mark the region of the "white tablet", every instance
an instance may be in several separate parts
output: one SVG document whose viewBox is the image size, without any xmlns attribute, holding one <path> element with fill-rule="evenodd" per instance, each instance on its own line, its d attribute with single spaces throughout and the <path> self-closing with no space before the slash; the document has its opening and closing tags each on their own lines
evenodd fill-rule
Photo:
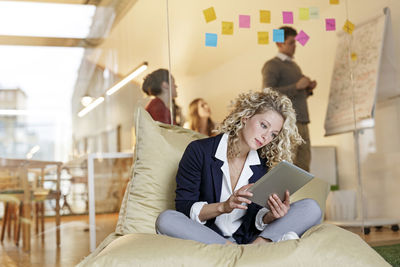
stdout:
<svg viewBox="0 0 400 267">
<path fill-rule="evenodd" d="M 278 195 L 281 200 L 284 201 L 285 195 L 287 189 L 291 195 L 310 181 L 315 177 L 306 171 L 286 161 L 282 161 L 269 171 L 254 184 L 249 190 L 249 191 L 253 193 L 253 197 L 250 198 L 251 201 L 261 206 L 268 208 L 267 200 L 270 195 L 274 193 Z"/>
</svg>

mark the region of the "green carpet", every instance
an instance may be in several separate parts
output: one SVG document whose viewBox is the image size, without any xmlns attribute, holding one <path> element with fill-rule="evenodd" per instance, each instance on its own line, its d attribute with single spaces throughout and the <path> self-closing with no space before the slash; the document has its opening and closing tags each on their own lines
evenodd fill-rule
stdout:
<svg viewBox="0 0 400 267">
<path fill-rule="evenodd" d="M 398 267 L 400 267 L 400 244 L 395 244 L 397 245 L 381 246 L 377 247 L 373 247 L 387 262 L 393 266 Z"/>
</svg>

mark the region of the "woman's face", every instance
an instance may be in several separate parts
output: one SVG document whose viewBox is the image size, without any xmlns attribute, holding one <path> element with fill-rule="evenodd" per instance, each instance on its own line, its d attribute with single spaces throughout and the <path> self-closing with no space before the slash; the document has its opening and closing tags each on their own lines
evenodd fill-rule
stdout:
<svg viewBox="0 0 400 267">
<path fill-rule="evenodd" d="M 280 114 L 272 110 L 270 110 L 263 113 L 257 114 L 249 118 L 244 118 L 243 121 L 245 124 L 241 131 L 241 137 L 243 142 L 252 150 L 257 150 L 271 142 L 279 133 L 283 125 L 284 119 Z"/>
<path fill-rule="evenodd" d="M 178 86 L 176 85 L 174 77 L 172 77 L 171 80 L 172 81 L 171 84 L 171 90 L 172 90 L 171 94 L 173 99 L 177 97 L 177 90 L 176 90 Z M 169 92 L 169 86 L 168 82 L 164 82 L 166 81 L 162 82 L 162 86 L 161 84 L 162 89 L 167 90 L 165 91 Z"/>
<path fill-rule="evenodd" d="M 209 118 L 211 116 L 211 112 L 210 108 L 207 103 L 203 100 L 199 100 L 197 104 L 198 104 L 198 114 L 200 118 Z"/>
</svg>

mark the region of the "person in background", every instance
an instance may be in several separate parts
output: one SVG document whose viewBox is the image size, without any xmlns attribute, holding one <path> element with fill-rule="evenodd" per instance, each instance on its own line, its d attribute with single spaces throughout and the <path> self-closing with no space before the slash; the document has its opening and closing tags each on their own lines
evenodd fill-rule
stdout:
<svg viewBox="0 0 400 267">
<path fill-rule="evenodd" d="M 146 94 L 153 97 L 150 101 L 145 108 L 149 113 L 155 121 L 157 121 L 168 124 L 173 124 L 171 123 L 170 100 L 170 96 L 169 71 L 166 69 L 159 69 L 145 76 L 142 89 Z M 173 106 L 172 108 L 174 112 L 174 119 L 173 123 L 177 124 L 175 117 L 176 117 L 176 111 L 179 107 L 176 106 L 174 100 L 177 96 L 177 86 L 174 78 L 171 74 L 171 93 Z"/>
<path fill-rule="evenodd" d="M 253 194 L 247 190 L 271 168 L 283 160 L 291 161 L 293 148 L 302 142 L 295 123 L 295 114 L 290 100 L 276 91 L 267 88 L 261 92 L 251 92 L 239 95 L 231 112 L 219 127 L 220 134 L 216 136 L 193 141 L 187 147 L 180 161 L 176 178 L 177 182 L 175 204 L 176 210 L 166 210 L 159 215 L 156 222 L 156 233 L 178 238 L 193 240 L 208 244 L 228 244 L 232 243 L 243 244 L 276 242 L 298 238 L 307 230 L 321 221 L 322 213 L 318 203 L 312 199 L 303 199 L 290 204 L 290 194 L 286 190 L 285 199 L 281 200 L 275 193 L 265 198 L 270 208 L 264 208 L 248 200 Z"/>
<path fill-rule="evenodd" d="M 215 125 L 211 118 L 211 110 L 208 104 L 201 98 L 197 98 L 190 103 L 189 108 L 189 112 L 188 121 L 184 123 L 184 128 L 187 128 L 196 131 L 205 135 L 212 136 Z"/>
<path fill-rule="evenodd" d="M 313 91 L 317 84 L 315 80 L 312 80 L 303 74 L 300 68 L 293 60 L 296 47 L 296 42 L 295 38 L 297 34 L 296 30 L 290 27 L 284 26 L 279 29 L 284 30 L 284 43 L 276 43 L 279 51 L 277 56 L 266 62 L 262 69 L 263 84 L 263 88 L 271 87 L 288 96 L 292 103 L 297 115 L 297 128 L 305 143 L 298 147 L 294 161 L 294 164 L 307 171 L 310 169 L 311 155 L 310 139 L 309 135 L 308 124 L 310 122 L 307 103 L 307 98 L 313 94 Z"/>
</svg>

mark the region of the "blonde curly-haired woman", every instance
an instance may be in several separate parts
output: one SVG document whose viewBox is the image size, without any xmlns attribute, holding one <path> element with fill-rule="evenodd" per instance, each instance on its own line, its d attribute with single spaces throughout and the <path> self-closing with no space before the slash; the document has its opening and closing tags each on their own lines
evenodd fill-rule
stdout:
<svg viewBox="0 0 400 267">
<path fill-rule="evenodd" d="M 156 223 L 157 233 L 174 237 L 193 240 L 208 244 L 226 244 L 233 243 L 242 244 L 275 242 L 298 238 L 307 230 L 320 222 L 322 213 L 317 202 L 311 199 L 304 199 L 294 203 L 290 203 L 288 190 L 282 202 L 276 194 L 266 197 L 270 210 L 253 203 L 249 199 L 253 193 L 246 191 L 273 166 L 283 160 L 292 161 L 292 152 L 294 148 L 303 142 L 296 127 L 296 117 L 290 100 L 285 96 L 271 89 L 265 89 L 261 92 L 250 92 L 239 95 L 235 102 L 231 112 L 219 127 L 220 134 L 216 136 L 191 142 L 186 149 L 180 162 L 176 179 L 177 185 L 175 202 L 177 211 L 167 210 L 160 214 Z"/>
</svg>

